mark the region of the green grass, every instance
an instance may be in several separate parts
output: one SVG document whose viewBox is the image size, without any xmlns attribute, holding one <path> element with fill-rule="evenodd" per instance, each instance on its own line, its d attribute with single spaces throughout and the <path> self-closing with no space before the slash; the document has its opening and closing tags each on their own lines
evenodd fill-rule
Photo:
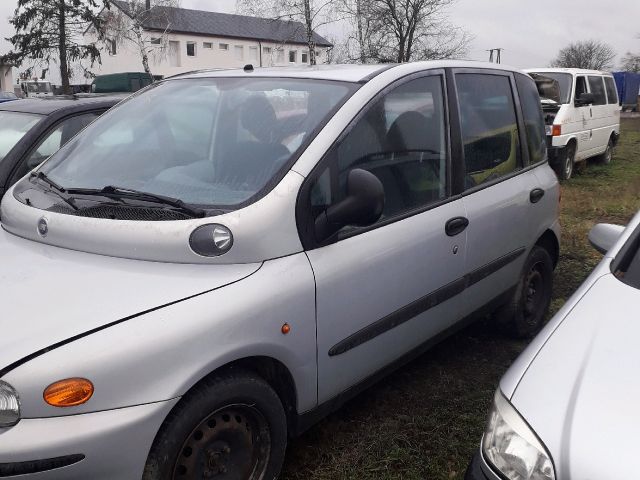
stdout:
<svg viewBox="0 0 640 480">
<path fill-rule="evenodd" d="M 514 341 L 496 333 L 489 321 L 482 321 L 462 331 L 354 399 L 290 444 L 282 478 L 288 480 L 361 479 L 461 479 L 472 455 L 477 449 L 493 394 L 501 376 L 526 345 L 524 341 Z M 582 282 L 601 258 L 588 244 L 587 232 L 597 222 L 626 223 L 640 207 L 640 119 L 624 119 L 622 127 L 622 136 L 611 166 L 602 166 L 591 162 L 562 187 L 561 220 L 563 231 L 560 261 L 555 273 L 552 313 L 558 310 L 566 299 Z"/>
</svg>

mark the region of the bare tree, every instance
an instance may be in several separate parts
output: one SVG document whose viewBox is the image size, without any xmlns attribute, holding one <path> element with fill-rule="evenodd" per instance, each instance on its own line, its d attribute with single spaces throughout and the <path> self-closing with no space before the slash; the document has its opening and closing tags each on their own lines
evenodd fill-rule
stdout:
<svg viewBox="0 0 640 480">
<path fill-rule="evenodd" d="M 176 8 L 180 6 L 179 0 L 152 0 L 124 0 L 113 3 L 117 6 L 106 14 L 106 34 L 107 42 L 113 42 L 120 46 L 129 46 L 139 53 L 140 59 L 145 72 L 151 75 L 150 58 L 157 62 L 167 56 L 171 26 L 170 17 L 166 8 L 171 7 Z M 150 22 L 159 29 L 151 35 L 143 28 Z"/>
<path fill-rule="evenodd" d="M 350 19 L 354 30 L 349 40 L 355 45 L 356 58 L 363 63 L 372 62 L 395 62 L 400 63 L 415 60 L 427 60 L 460 57 L 466 53 L 470 38 L 468 34 L 448 21 L 447 8 L 456 0 L 343 0 L 345 11 Z"/>
<path fill-rule="evenodd" d="M 244 13 L 257 16 L 271 18 L 275 20 L 287 20 L 301 22 L 309 51 L 309 60 L 311 65 L 317 65 L 316 52 L 316 43 L 314 37 L 314 33 L 319 27 L 335 21 L 334 10 L 332 6 L 337 0 L 238 0 L 238 10 Z"/>
<path fill-rule="evenodd" d="M 551 67 L 570 68 L 578 68 L 598 70 L 608 70 L 612 68 L 616 53 L 613 48 L 604 42 L 593 40 L 574 42 L 560 50 L 557 56 L 551 63 Z"/>
<path fill-rule="evenodd" d="M 621 70 L 626 71 L 640 73 L 640 54 L 634 54 L 628 51 L 625 56 L 622 57 L 621 62 Z"/>
</svg>

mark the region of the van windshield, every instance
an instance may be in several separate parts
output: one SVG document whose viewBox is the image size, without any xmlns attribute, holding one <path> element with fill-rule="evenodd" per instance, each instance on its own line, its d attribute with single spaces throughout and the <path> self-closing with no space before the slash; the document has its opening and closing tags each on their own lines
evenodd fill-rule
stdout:
<svg viewBox="0 0 640 480">
<path fill-rule="evenodd" d="M 44 164 L 41 170 L 58 185 L 66 189 L 102 189 L 109 185 L 173 198 L 192 205 L 229 209 L 248 203 L 274 182 L 295 159 L 337 106 L 357 88 L 356 84 L 320 80 L 254 77 L 238 78 L 177 79 L 159 83 L 142 93 L 134 96 L 98 119 Z"/>
<path fill-rule="evenodd" d="M 559 83 L 561 103 L 563 104 L 567 104 L 571 102 L 571 97 L 572 83 L 573 79 L 571 74 L 567 73 L 555 72 L 534 72 L 538 75 L 550 78 L 555 80 Z"/>
</svg>

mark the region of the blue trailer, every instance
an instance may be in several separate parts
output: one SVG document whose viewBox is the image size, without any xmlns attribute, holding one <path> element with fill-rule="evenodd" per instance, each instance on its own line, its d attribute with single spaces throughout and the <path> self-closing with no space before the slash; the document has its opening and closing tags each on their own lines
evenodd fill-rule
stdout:
<svg viewBox="0 0 640 480">
<path fill-rule="evenodd" d="M 613 74 L 618 92 L 619 98 L 619 102 L 623 110 L 630 109 L 636 111 L 638 108 L 638 98 L 640 95 L 640 73 L 626 72 L 614 72 Z"/>
</svg>

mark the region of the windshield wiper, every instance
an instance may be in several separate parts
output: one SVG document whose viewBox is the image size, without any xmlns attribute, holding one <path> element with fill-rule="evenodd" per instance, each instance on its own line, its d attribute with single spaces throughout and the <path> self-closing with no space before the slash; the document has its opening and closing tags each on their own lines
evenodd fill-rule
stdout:
<svg viewBox="0 0 640 480">
<path fill-rule="evenodd" d="M 195 207 L 186 203 L 179 199 L 152 193 L 135 190 L 122 187 L 112 186 L 106 186 L 101 189 L 68 189 L 67 193 L 73 195 L 96 195 L 121 200 L 129 198 L 148 202 L 161 204 L 170 206 L 189 214 L 193 217 L 204 217 L 206 213 L 205 210 Z"/>
<path fill-rule="evenodd" d="M 51 191 L 54 193 L 60 198 L 68 205 L 76 211 L 79 209 L 75 204 L 72 198 L 70 198 L 65 194 L 66 190 L 62 187 L 49 178 L 45 173 L 40 171 L 30 173 L 30 179 L 35 178 L 41 181 L 49 186 Z"/>
</svg>

